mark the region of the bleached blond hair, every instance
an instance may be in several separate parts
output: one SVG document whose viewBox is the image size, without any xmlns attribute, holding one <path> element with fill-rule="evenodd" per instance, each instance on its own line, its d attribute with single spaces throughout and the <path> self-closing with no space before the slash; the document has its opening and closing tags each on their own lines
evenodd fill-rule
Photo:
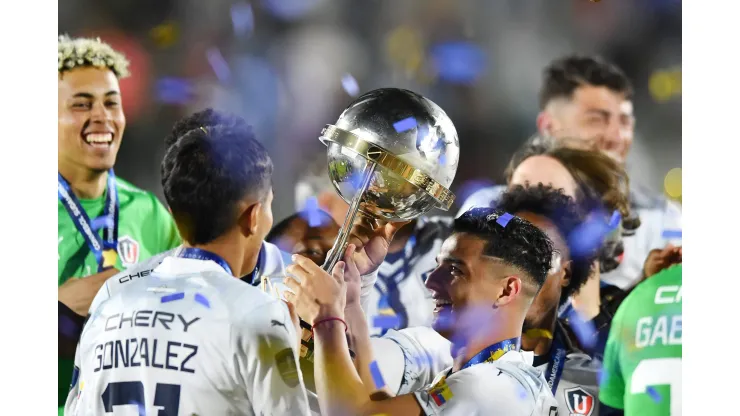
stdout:
<svg viewBox="0 0 740 416">
<path fill-rule="evenodd" d="M 115 50 L 108 44 L 102 41 L 98 38 L 94 39 L 90 38 L 71 38 L 67 35 L 60 35 L 58 39 L 58 70 L 60 75 L 64 72 L 81 67 L 93 67 L 102 69 L 106 68 L 112 71 L 119 79 L 124 78 L 130 75 L 128 70 L 129 62 L 123 54 Z"/>
</svg>

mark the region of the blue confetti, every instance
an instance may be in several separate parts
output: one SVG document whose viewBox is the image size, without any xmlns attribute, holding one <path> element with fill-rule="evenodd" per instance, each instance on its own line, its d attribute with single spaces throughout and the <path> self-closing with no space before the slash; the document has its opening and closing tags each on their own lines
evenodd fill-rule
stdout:
<svg viewBox="0 0 740 416">
<path fill-rule="evenodd" d="M 520 385 L 519 384 L 518 391 L 518 396 L 520 400 L 525 400 L 528 396 L 528 395 L 525 389 Z"/>
<path fill-rule="evenodd" d="M 662 400 L 661 396 L 656 390 L 653 386 L 648 386 L 646 389 L 646 394 L 648 394 L 652 399 L 654 401 L 659 404 Z"/>
<path fill-rule="evenodd" d="M 281 250 L 280 252 L 283 263 L 285 267 L 293 263 L 292 256 L 292 254 Z"/>
<path fill-rule="evenodd" d="M 252 32 L 254 25 L 254 19 L 252 9 L 249 3 L 237 3 L 231 6 L 231 15 L 234 31 L 237 36 L 243 36 Z"/>
<path fill-rule="evenodd" d="M 601 368 L 598 373 L 598 380 L 599 386 L 603 386 L 606 382 L 608 379 L 608 375 L 607 371 L 603 368 Z"/>
<path fill-rule="evenodd" d="M 433 328 L 437 331 L 445 331 L 453 328 L 455 320 L 455 315 L 451 308 L 443 308 L 438 314 L 436 319 L 433 324 Z"/>
<path fill-rule="evenodd" d="M 373 318 L 373 327 L 380 329 L 394 329 L 400 326 L 400 320 L 398 316 L 394 315 L 378 315 Z"/>
<path fill-rule="evenodd" d="M 359 94 L 359 86 L 357 80 L 350 74 L 348 73 L 343 75 L 341 81 L 343 88 L 348 95 L 355 97 Z"/>
<path fill-rule="evenodd" d="M 318 201 L 316 197 L 311 197 L 306 200 L 304 208 L 301 215 L 308 223 L 310 228 L 323 226 L 325 222 L 324 216 L 321 211 L 319 207 Z"/>
<path fill-rule="evenodd" d="M 510 221 L 514 216 L 509 213 L 505 213 L 503 214 L 497 218 L 496 222 L 500 225 L 505 228 Z"/>
<path fill-rule="evenodd" d="M 170 77 L 158 80 L 156 84 L 156 93 L 159 100 L 164 103 L 169 104 L 185 104 L 191 100 L 194 96 L 194 89 L 191 83 L 184 79 Z"/>
<path fill-rule="evenodd" d="M 231 77 L 231 72 L 227 63 L 225 59 L 221 53 L 216 47 L 208 49 L 207 54 L 207 59 L 213 70 L 217 78 L 222 82 L 227 82 Z"/>
<path fill-rule="evenodd" d="M 179 293 L 175 293 L 163 296 L 161 299 L 161 303 L 166 303 L 168 302 L 180 300 L 184 298 L 185 294 L 184 292 L 177 292 Z"/>
<path fill-rule="evenodd" d="M 318 4 L 319 0 L 262 0 L 262 3 L 268 11 L 269 11 L 274 15 L 285 20 L 294 20 L 303 16 Z"/>
<path fill-rule="evenodd" d="M 456 193 L 459 201 L 463 201 L 470 204 L 471 206 L 480 206 L 487 207 L 491 206 L 494 199 L 492 195 L 487 195 L 492 193 L 496 190 L 494 181 L 484 179 L 480 180 L 477 179 L 464 182 Z M 469 201 L 467 200 L 475 194 L 477 199 Z M 488 192 L 482 192 L 483 199 L 479 198 L 482 195 L 477 193 L 484 190 Z"/>
<path fill-rule="evenodd" d="M 195 301 L 206 307 L 210 309 L 210 304 L 207 298 L 203 295 L 199 293 L 196 293 L 195 296 Z"/>
<path fill-rule="evenodd" d="M 110 227 L 113 223 L 113 218 L 110 216 L 100 216 L 91 220 L 90 226 L 94 232 L 100 229 Z"/>
<path fill-rule="evenodd" d="M 439 44 L 432 48 L 431 53 L 432 61 L 436 69 L 439 78 L 450 83 L 463 84 L 470 84 L 476 81 L 484 71 L 486 66 L 486 58 L 485 54 L 478 46 L 468 42 L 451 42 Z"/>
<path fill-rule="evenodd" d="M 385 383 L 381 373 L 378 365 L 376 361 L 372 361 L 369 366 L 370 370 L 376 389 L 382 389 L 385 385 Z"/>
<path fill-rule="evenodd" d="M 591 214 L 589 219 L 577 226 L 570 234 L 567 239 L 569 249 L 570 248 L 572 257 L 577 258 L 583 257 L 588 255 L 599 249 L 603 244 L 605 238 L 609 232 L 608 224 L 603 220 L 604 216 L 599 213 Z"/>
<path fill-rule="evenodd" d="M 362 171 L 355 171 L 348 177 L 347 182 L 351 187 L 353 192 L 352 196 L 361 189 L 363 182 L 364 177 Z"/>
<path fill-rule="evenodd" d="M 569 324 L 582 346 L 587 349 L 591 349 L 596 345 L 597 339 L 597 332 L 592 321 L 584 321 L 576 310 L 572 309 L 567 315 Z"/>
<path fill-rule="evenodd" d="M 393 124 L 394 129 L 399 133 L 401 133 L 405 131 L 410 130 L 416 127 L 417 123 L 414 117 L 408 117 Z"/>
<path fill-rule="evenodd" d="M 144 405 L 135 400 L 129 400 L 129 403 L 127 404 L 137 406 L 139 416 L 146 416 L 146 409 Z"/>
<path fill-rule="evenodd" d="M 612 214 L 612 216 L 609 222 L 609 230 L 613 230 L 617 228 L 621 220 L 621 215 L 618 210 L 617 212 L 616 209 Z"/>
<path fill-rule="evenodd" d="M 662 231 L 662 238 L 667 239 L 681 239 L 682 237 L 682 230 L 678 229 L 679 230 L 674 230 L 666 229 Z"/>
</svg>

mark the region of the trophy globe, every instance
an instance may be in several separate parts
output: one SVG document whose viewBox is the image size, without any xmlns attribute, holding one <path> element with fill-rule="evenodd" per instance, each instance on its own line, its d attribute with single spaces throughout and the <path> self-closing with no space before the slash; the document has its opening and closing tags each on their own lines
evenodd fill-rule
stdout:
<svg viewBox="0 0 740 416">
<path fill-rule="evenodd" d="M 394 88 L 384 88 L 369 92 L 359 97 L 344 110 L 335 125 L 326 125 L 319 138 L 327 147 L 329 176 L 337 192 L 351 206 L 332 250 L 323 267 L 327 272 L 339 260 L 346 247 L 350 230 L 358 214 L 370 221 L 388 222 L 413 220 L 435 207 L 447 211 L 455 199 L 449 188 L 455 176 L 459 159 L 459 140 L 453 123 L 443 110 L 431 100 L 411 91 Z"/>
</svg>

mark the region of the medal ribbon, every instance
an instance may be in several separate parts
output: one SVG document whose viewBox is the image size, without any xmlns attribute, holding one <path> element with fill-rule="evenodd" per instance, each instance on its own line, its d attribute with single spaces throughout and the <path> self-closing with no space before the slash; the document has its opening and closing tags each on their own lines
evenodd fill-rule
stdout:
<svg viewBox="0 0 740 416">
<path fill-rule="evenodd" d="M 549 387 L 551 388 L 553 395 L 556 393 L 559 382 L 562 376 L 563 370 L 565 363 L 567 352 L 566 346 L 563 340 L 561 331 L 556 328 L 550 352 L 551 352 L 549 361 L 544 375 Z"/>
<path fill-rule="evenodd" d="M 213 261 L 225 270 L 227 274 L 233 275 L 232 271 L 230 267 L 226 261 L 221 257 L 211 252 L 197 248 L 187 247 L 181 247 L 176 251 L 175 255 L 176 257 L 194 259 L 198 260 Z"/>
<path fill-rule="evenodd" d="M 117 252 L 119 207 L 119 203 L 114 172 L 111 168 L 108 172 L 105 206 L 102 217 L 104 225 L 102 239 L 93 228 L 90 219 L 71 189 L 70 185 L 62 175 L 58 173 L 58 196 L 77 229 L 83 236 L 90 250 L 96 258 L 99 271 L 115 266 L 118 257 Z"/>
<path fill-rule="evenodd" d="M 483 362 L 492 362 L 497 360 L 508 351 L 517 350 L 520 348 L 521 340 L 520 336 L 515 338 L 507 339 L 494 344 L 487 347 L 470 359 L 461 369 L 461 370 Z"/>
</svg>

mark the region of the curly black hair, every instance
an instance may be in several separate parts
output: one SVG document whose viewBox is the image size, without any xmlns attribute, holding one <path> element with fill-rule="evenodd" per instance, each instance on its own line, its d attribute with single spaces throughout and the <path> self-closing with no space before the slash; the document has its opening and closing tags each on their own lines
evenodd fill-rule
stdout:
<svg viewBox="0 0 740 416">
<path fill-rule="evenodd" d="M 562 189 L 556 189 L 549 185 L 540 184 L 536 186 L 525 187 L 520 185 L 514 186 L 503 193 L 496 204 L 496 208 L 513 214 L 527 212 L 545 217 L 554 224 L 558 232 L 566 243 L 573 231 L 587 219 L 587 212 L 570 197 L 564 194 Z M 563 290 L 561 296 L 561 304 L 571 296 L 579 291 L 587 281 L 593 270 L 600 251 L 596 248 L 591 252 L 577 256 L 572 255 L 569 284 Z"/>
<path fill-rule="evenodd" d="M 213 112 L 214 119 L 229 120 L 224 124 L 202 126 L 186 131 L 182 137 L 176 137 L 168 148 L 161 164 L 162 184 L 166 200 L 184 240 L 191 244 L 205 244 L 220 236 L 234 225 L 237 206 L 246 197 L 261 201 L 267 196 L 272 185 L 273 164 L 264 147 L 256 140 L 250 127 L 244 120 L 231 118 L 227 115 Z M 178 122 L 179 126 L 196 125 L 203 113 L 196 113 Z"/>
<path fill-rule="evenodd" d="M 244 119 L 235 115 L 218 111 L 211 108 L 206 109 L 195 113 L 176 122 L 169 134 L 165 138 L 165 149 L 169 149 L 178 139 L 184 136 L 192 130 L 210 126 L 221 125 L 229 126 L 233 129 L 238 130 L 246 130 L 251 128 Z"/>
<path fill-rule="evenodd" d="M 521 270 L 535 287 L 536 294 L 544 283 L 551 265 L 553 250 L 553 243 L 544 232 L 529 222 L 500 209 L 481 207 L 476 207 L 469 210 L 454 220 L 453 233 L 471 233 L 487 242 L 483 253 L 488 256 L 495 257 L 507 264 Z"/>
<path fill-rule="evenodd" d="M 559 98 L 571 98 L 575 90 L 582 86 L 590 86 L 605 87 L 612 91 L 623 94 L 627 100 L 632 98 L 633 88 L 630 81 L 620 68 L 598 57 L 578 55 L 572 55 L 563 57 L 553 61 L 544 69 L 542 86 L 539 95 L 540 106 L 543 110 L 551 100 Z"/>
</svg>

